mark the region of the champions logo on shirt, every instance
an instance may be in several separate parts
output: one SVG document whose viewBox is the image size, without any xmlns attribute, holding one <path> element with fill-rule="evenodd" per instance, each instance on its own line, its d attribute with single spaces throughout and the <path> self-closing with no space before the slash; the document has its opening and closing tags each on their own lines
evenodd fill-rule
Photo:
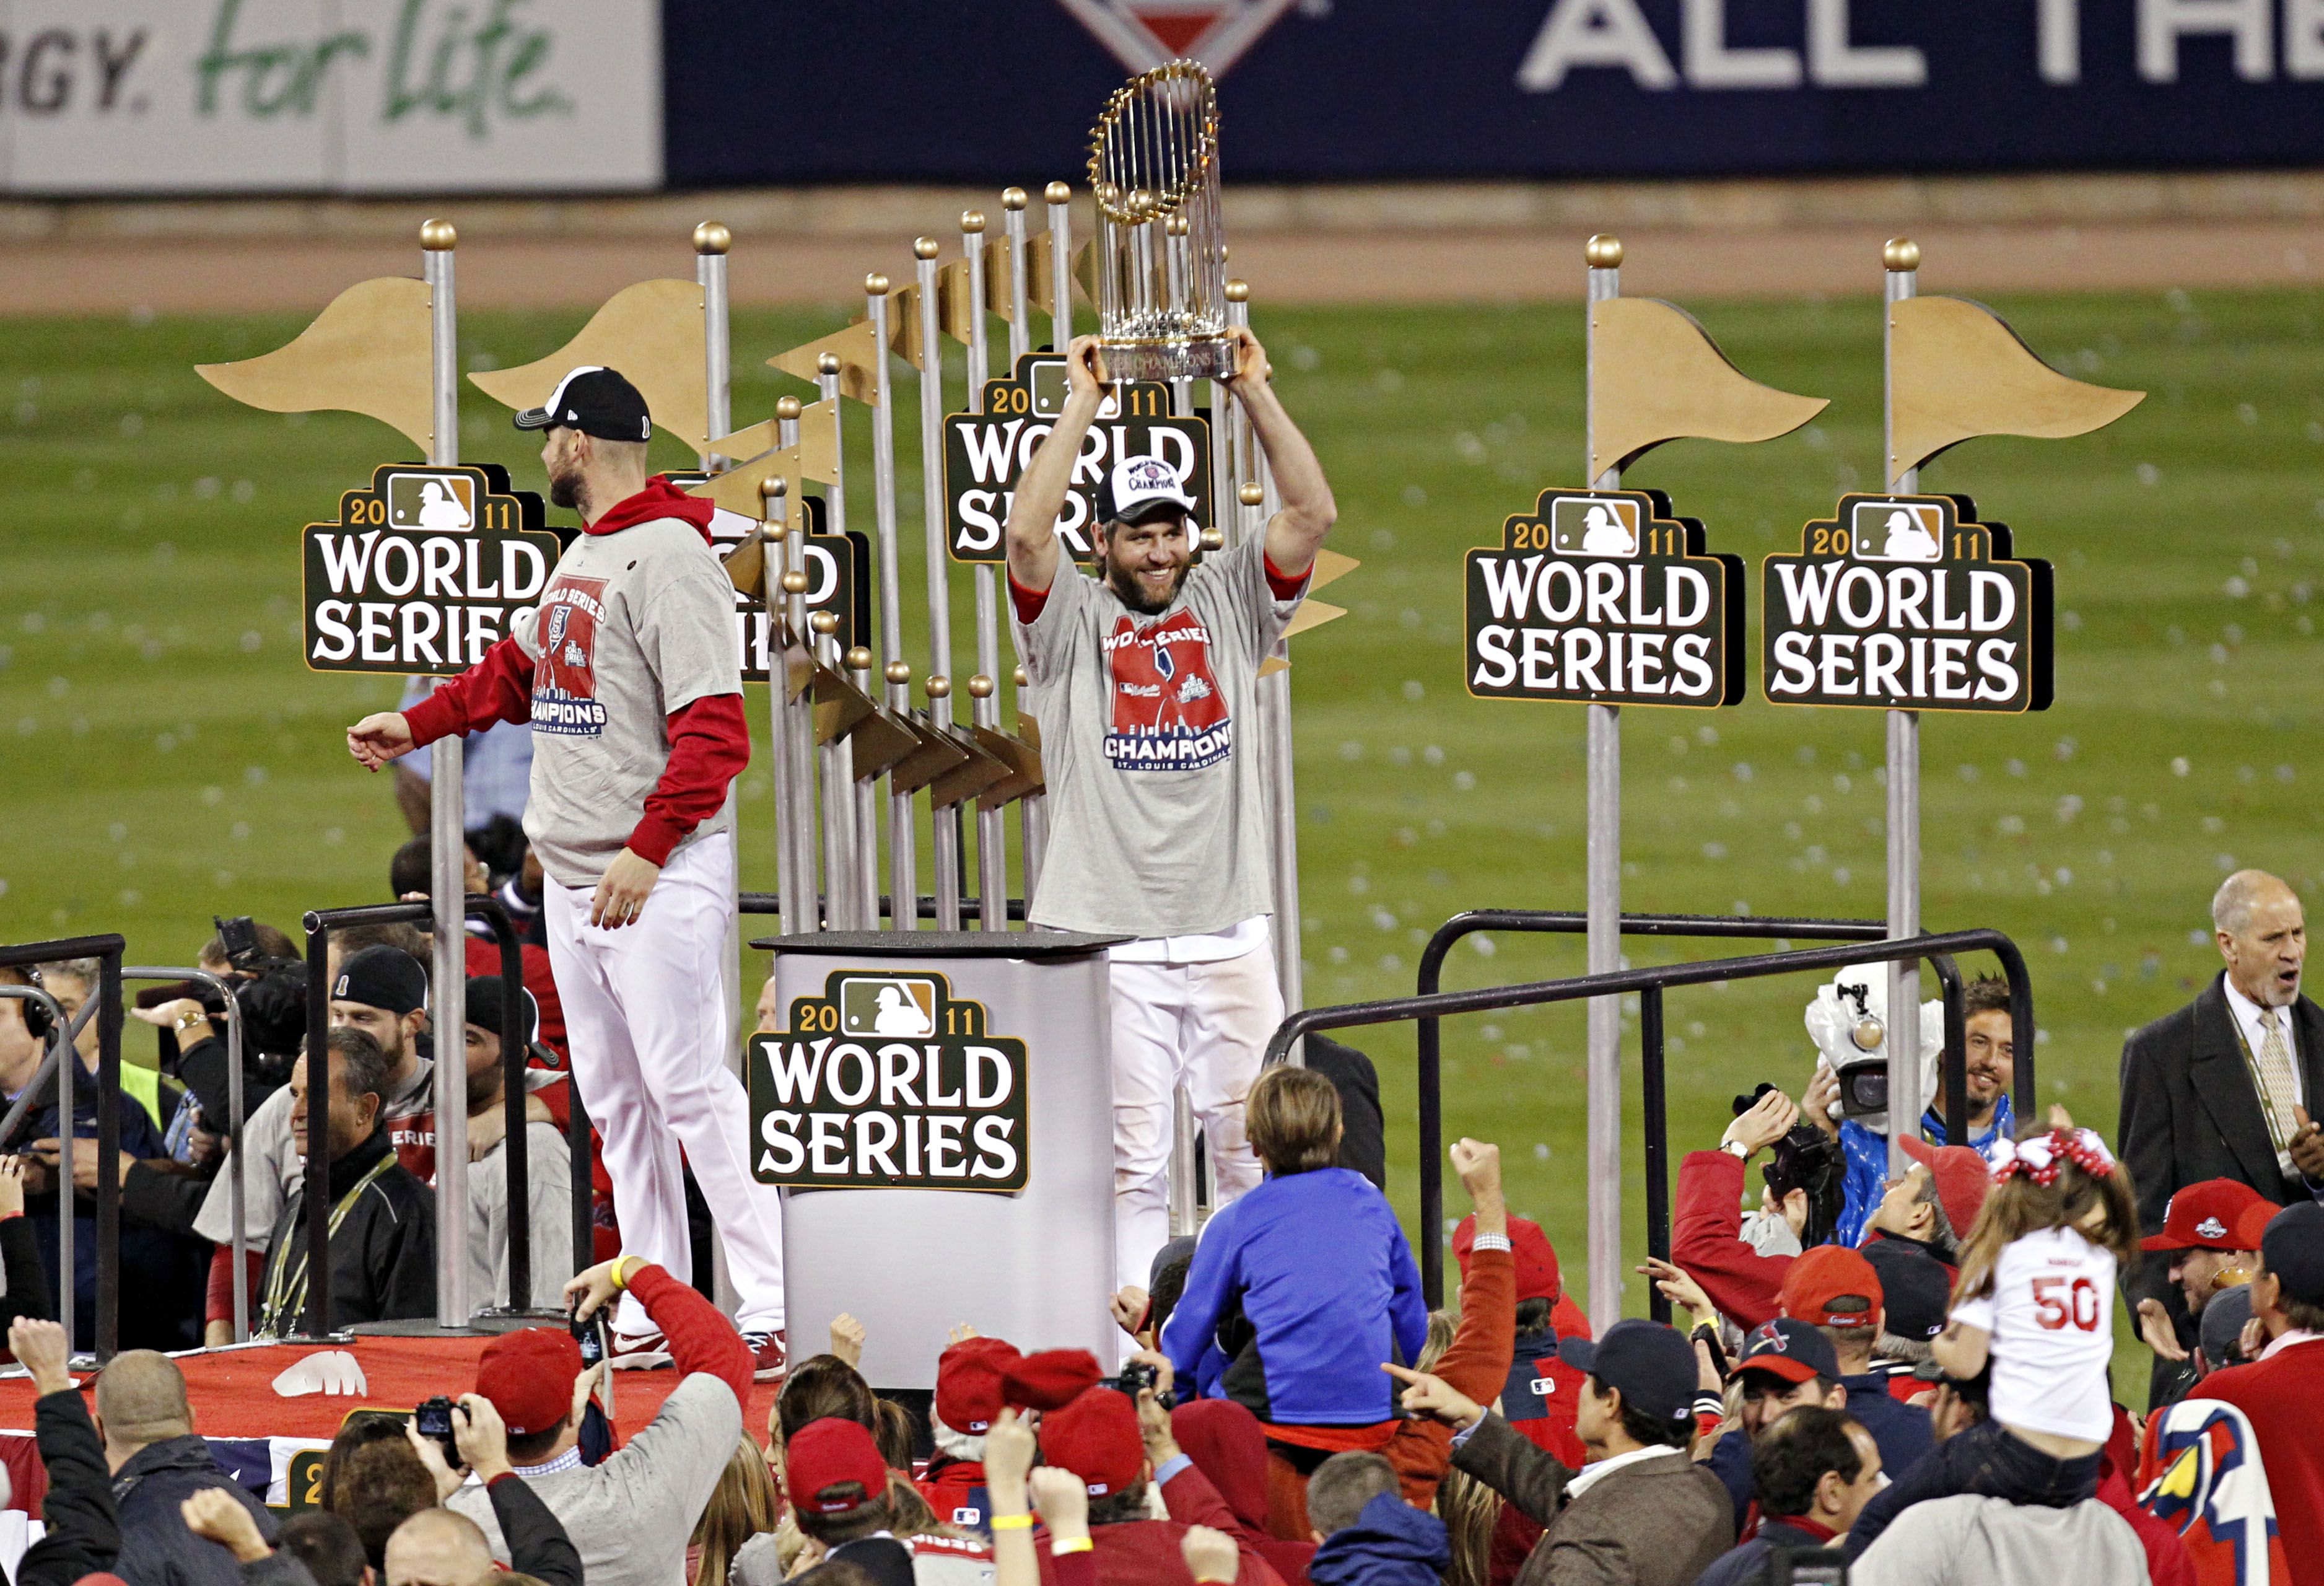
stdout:
<svg viewBox="0 0 2324 1586">
<path fill-rule="evenodd" d="M 1105 737 L 1104 753 L 1118 770 L 1185 770 L 1201 769 L 1226 760 L 1231 752 L 1231 724 L 1226 702 L 1211 670 L 1208 631 L 1192 611 L 1183 611 L 1142 629 L 1131 616 L 1122 614 L 1103 643 L 1112 699 L 1111 729 Z"/>
<path fill-rule="evenodd" d="M 605 708 L 595 698 L 594 652 L 599 622 L 604 619 L 604 579 L 562 576 L 552 586 L 546 598 L 537 629 L 540 648 L 531 705 L 531 724 L 536 731 L 569 735 L 601 736 L 606 721 Z"/>
</svg>

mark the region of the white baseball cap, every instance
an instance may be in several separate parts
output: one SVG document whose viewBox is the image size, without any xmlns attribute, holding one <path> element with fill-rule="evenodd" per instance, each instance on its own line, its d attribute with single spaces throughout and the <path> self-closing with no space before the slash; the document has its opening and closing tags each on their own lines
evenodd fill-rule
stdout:
<svg viewBox="0 0 2324 1586">
<path fill-rule="evenodd" d="M 1197 503 L 1185 487 L 1179 474 L 1159 456 L 1138 456 L 1122 457 L 1113 466 L 1110 478 L 1097 494 L 1096 513 L 1097 521 L 1142 522 L 1163 515 L 1193 515 Z"/>
</svg>

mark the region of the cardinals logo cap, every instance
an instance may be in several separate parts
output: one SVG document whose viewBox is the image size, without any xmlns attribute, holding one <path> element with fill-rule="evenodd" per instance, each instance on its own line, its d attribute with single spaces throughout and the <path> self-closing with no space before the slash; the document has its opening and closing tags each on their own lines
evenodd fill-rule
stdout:
<svg viewBox="0 0 2324 1586">
<path fill-rule="evenodd" d="M 1135 524 L 1166 516 L 1192 515 L 1197 503 L 1185 487 L 1179 475 L 1165 460 L 1154 456 L 1122 456 L 1114 466 L 1108 479 L 1098 493 L 1095 513 L 1098 523 L 1115 521 Z"/>
<path fill-rule="evenodd" d="M 520 430 L 539 430 L 562 426 L 601 438 L 628 441 L 650 440 L 652 426 L 646 401 L 636 387 L 619 373 L 605 367 L 584 365 L 567 373 L 543 406 L 517 412 L 512 422 Z"/>
</svg>

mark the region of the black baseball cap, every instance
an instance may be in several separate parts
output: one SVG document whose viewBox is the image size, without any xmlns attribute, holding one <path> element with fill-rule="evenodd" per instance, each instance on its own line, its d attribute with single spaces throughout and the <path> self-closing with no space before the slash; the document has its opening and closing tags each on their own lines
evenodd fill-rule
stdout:
<svg viewBox="0 0 2324 1586">
<path fill-rule="evenodd" d="M 2324 1203 L 2308 1200 L 2285 1208 L 2269 1221 L 2262 1236 L 2261 1255 L 2264 1271 L 2275 1277 L 2284 1296 L 2310 1305 L 2324 1305 Z"/>
<path fill-rule="evenodd" d="M 1599 1341 L 1571 1337 L 1559 1342 L 1558 1355 L 1564 1363 L 1596 1378 L 1603 1385 L 1619 1391 L 1626 1405 L 1655 1420 L 1675 1420 L 1687 1412 L 1695 1395 L 1698 1369 L 1694 1348 L 1686 1336 L 1663 1323 L 1635 1318 L 1616 1322 Z"/>
<path fill-rule="evenodd" d="M 330 999 L 382 1009 L 401 1017 L 424 1006 L 427 999 L 427 974 L 418 962 L 401 949 L 382 944 L 363 948 L 345 960 L 330 991 Z"/>
<path fill-rule="evenodd" d="M 499 976 L 482 976 L 468 978 L 465 990 L 464 1022 L 499 1036 L 503 1030 L 505 1000 L 503 981 Z M 538 1039 L 540 1008 L 530 990 L 519 988 L 523 1010 L 520 1015 L 527 1045 Z"/>
<path fill-rule="evenodd" d="M 1776 1318 L 1754 1329 L 1747 1337 L 1746 1347 L 1734 1369 L 1736 1372 L 1753 1371 L 1773 1376 L 1795 1387 L 1819 1376 L 1835 1381 L 1840 1377 L 1836 1347 L 1816 1326 L 1791 1318 Z"/>
<path fill-rule="evenodd" d="M 1946 1324 L 1950 1286 L 1943 1266 L 1925 1251 L 1904 1240 L 1880 1239 L 1860 1247 L 1858 1251 L 1874 1268 L 1882 1285 L 1885 1310 L 1884 1332 L 1914 1342 L 1927 1342 L 1941 1333 Z"/>
<path fill-rule="evenodd" d="M 650 440 L 652 424 L 645 400 L 636 387 L 618 372 L 605 367 L 584 365 L 567 373 L 543 406 L 517 412 L 512 421 L 521 431 L 543 429 L 561 425 L 600 438 L 628 441 Z"/>
</svg>

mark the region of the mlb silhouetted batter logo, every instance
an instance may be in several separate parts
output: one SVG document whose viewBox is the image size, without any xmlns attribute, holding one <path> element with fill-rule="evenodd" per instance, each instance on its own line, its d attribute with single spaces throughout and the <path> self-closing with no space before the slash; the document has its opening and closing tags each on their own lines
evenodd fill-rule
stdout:
<svg viewBox="0 0 2324 1586">
<path fill-rule="evenodd" d="M 531 708 L 531 724 L 536 731 L 569 735 L 601 736 L 606 721 L 604 706 L 596 699 L 594 669 L 595 639 L 604 613 L 604 578 L 562 577 L 553 586 L 543 607 L 538 632 L 540 649 Z"/>
<path fill-rule="evenodd" d="M 1104 641 L 1112 699 L 1111 729 L 1105 738 L 1105 752 L 1111 765 L 1121 770 L 1201 769 L 1226 760 L 1231 752 L 1231 724 L 1226 702 L 1212 671 L 1208 631 L 1192 611 L 1182 611 L 1158 622 L 1142 626 L 1128 614 L 1118 617 L 1113 632 Z"/>
</svg>

